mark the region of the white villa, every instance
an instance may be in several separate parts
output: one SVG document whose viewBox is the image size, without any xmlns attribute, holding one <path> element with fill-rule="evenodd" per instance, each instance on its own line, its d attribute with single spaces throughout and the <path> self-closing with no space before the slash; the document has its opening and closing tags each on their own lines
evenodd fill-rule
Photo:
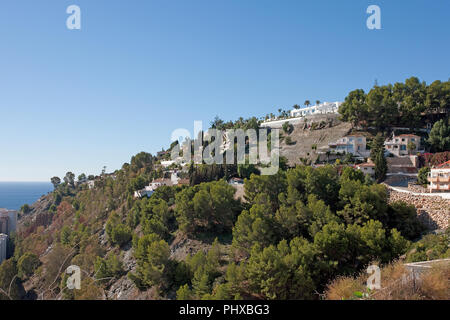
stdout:
<svg viewBox="0 0 450 320">
<path fill-rule="evenodd" d="M 385 141 L 385 148 L 387 152 L 394 155 L 398 157 L 416 153 L 421 151 L 421 137 L 413 134 L 402 134 L 398 136 L 393 135 L 390 139 Z M 414 150 L 408 150 L 408 146 L 411 142 L 411 146 L 415 146 Z"/>
<path fill-rule="evenodd" d="M 367 174 L 372 177 L 374 177 L 375 173 L 375 164 L 372 162 L 366 162 L 364 163 L 358 164 L 355 166 L 357 170 L 358 170 L 362 171 L 365 175 Z"/>
<path fill-rule="evenodd" d="M 301 117 L 309 115 L 321 114 L 338 113 L 339 106 L 343 103 L 341 102 L 323 102 L 322 104 L 307 107 L 298 109 L 294 109 L 290 111 L 290 113 L 291 117 Z"/>
<path fill-rule="evenodd" d="M 348 135 L 340 139 L 333 143 L 329 143 L 330 150 L 341 153 L 350 153 L 355 156 L 364 158 L 370 156 L 370 151 L 366 149 L 366 137 L 362 135 L 358 134 L 354 134 L 352 135 Z"/>
<path fill-rule="evenodd" d="M 172 186 L 173 184 L 173 179 L 169 179 L 159 178 L 150 183 L 150 185 L 146 186 L 144 189 L 138 190 L 134 192 L 134 197 L 137 198 L 141 198 L 144 196 L 150 197 L 156 189 L 162 186 Z"/>
</svg>

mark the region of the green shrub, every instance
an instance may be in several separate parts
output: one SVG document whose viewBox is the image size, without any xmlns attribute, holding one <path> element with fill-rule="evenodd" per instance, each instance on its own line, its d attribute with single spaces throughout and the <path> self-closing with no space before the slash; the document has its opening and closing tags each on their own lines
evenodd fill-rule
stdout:
<svg viewBox="0 0 450 320">
<path fill-rule="evenodd" d="M 418 173 L 418 183 L 424 186 L 426 186 L 428 183 L 428 173 L 430 172 L 430 168 L 428 167 L 424 167 L 420 169 Z"/>
</svg>

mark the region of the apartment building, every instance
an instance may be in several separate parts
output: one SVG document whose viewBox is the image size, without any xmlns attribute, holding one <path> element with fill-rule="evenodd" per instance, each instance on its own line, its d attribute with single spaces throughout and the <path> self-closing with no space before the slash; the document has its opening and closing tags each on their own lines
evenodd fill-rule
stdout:
<svg viewBox="0 0 450 320">
<path fill-rule="evenodd" d="M 0 233 L 0 265 L 5 259 L 6 261 L 7 245 L 8 237 L 6 234 Z"/>
<path fill-rule="evenodd" d="M 431 168 L 429 175 L 428 173 L 428 178 L 429 184 L 428 188 L 430 192 L 450 192 L 450 161 L 446 162 Z"/>
<path fill-rule="evenodd" d="M 0 209 L 0 233 L 6 234 L 10 236 L 11 232 L 15 232 L 17 227 L 17 211 L 14 210 Z"/>
</svg>

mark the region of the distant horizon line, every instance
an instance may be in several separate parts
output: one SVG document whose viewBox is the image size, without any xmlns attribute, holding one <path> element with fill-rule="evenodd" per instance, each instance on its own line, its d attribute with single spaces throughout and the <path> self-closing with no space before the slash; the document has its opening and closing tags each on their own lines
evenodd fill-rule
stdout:
<svg viewBox="0 0 450 320">
<path fill-rule="evenodd" d="M 49 181 L 30 181 L 22 180 L 12 181 L 10 180 L 6 181 L 6 180 L 4 181 L 0 180 L 0 183 L 47 183 L 51 184 L 51 182 Z"/>
</svg>

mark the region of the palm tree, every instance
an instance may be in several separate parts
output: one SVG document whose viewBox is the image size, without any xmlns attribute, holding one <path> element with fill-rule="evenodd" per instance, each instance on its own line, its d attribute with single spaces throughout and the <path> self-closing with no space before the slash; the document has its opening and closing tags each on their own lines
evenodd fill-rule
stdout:
<svg viewBox="0 0 450 320">
<path fill-rule="evenodd" d="M 319 105 L 320 104 L 320 100 L 316 100 L 316 105 Z"/>
<path fill-rule="evenodd" d="M 305 106 L 307 107 L 311 104 L 309 100 L 306 100 L 304 103 Z"/>
<path fill-rule="evenodd" d="M 296 104 L 292 107 L 295 109 L 300 109 L 300 106 L 297 104 Z"/>
</svg>

